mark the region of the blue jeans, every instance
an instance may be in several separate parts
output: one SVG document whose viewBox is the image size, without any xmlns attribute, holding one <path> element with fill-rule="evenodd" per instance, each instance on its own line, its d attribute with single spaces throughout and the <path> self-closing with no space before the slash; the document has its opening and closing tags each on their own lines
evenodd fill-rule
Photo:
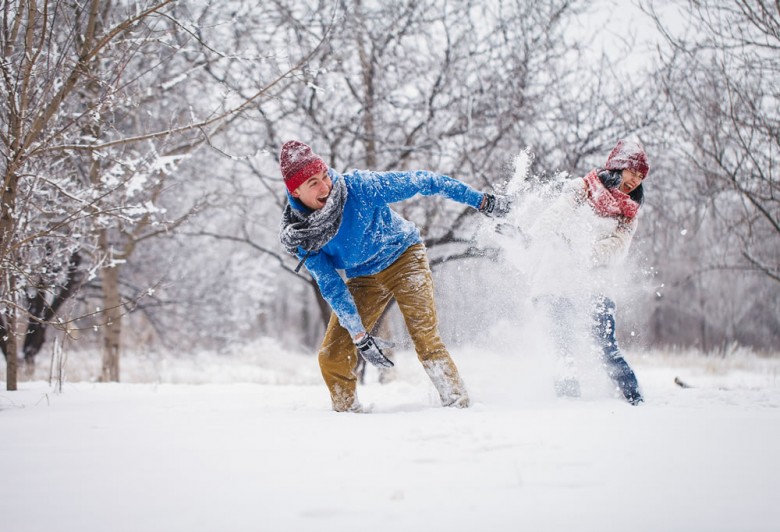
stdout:
<svg viewBox="0 0 780 532">
<path fill-rule="evenodd" d="M 591 312 L 591 335 L 598 349 L 600 362 L 615 385 L 619 388 L 626 400 L 632 404 L 643 401 L 635 374 L 623 357 L 617 342 L 615 321 L 616 305 L 611 299 L 601 295 L 593 298 Z M 552 334 L 560 357 L 569 372 L 574 362 L 575 354 L 573 350 L 575 343 L 575 331 L 571 328 L 574 326 L 577 310 L 573 302 L 568 297 L 554 296 L 543 296 L 536 301 L 543 304 L 553 323 Z M 564 387 L 572 387 L 576 389 L 575 395 L 579 395 L 579 387 L 574 378 L 569 374 L 563 381 L 573 381 L 564 383 Z M 570 389 L 563 395 L 570 395 Z"/>
<path fill-rule="evenodd" d="M 616 306 L 612 300 L 604 296 L 596 296 L 594 300 L 592 315 L 593 322 L 592 335 L 600 350 L 600 359 L 603 366 L 614 383 L 621 391 L 628 402 L 636 404 L 642 400 L 635 374 L 623 357 L 620 351 L 615 334 L 615 318 Z"/>
</svg>

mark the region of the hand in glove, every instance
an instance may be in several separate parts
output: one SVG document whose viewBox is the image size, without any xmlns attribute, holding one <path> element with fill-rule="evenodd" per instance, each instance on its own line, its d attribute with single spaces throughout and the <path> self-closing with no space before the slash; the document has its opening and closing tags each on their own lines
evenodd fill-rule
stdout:
<svg viewBox="0 0 780 532">
<path fill-rule="evenodd" d="M 380 338 L 375 338 L 366 333 L 356 344 L 357 349 L 361 356 L 368 362 L 377 367 L 391 367 L 395 364 L 382 353 L 382 348 L 388 349 L 393 347 L 394 343 L 383 340 Z"/>
<path fill-rule="evenodd" d="M 505 217 L 509 212 L 511 205 L 511 199 L 507 196 L 500 195 L 496 196 L 492 194 L 486 193 L 484 196 L 483 201 L 479 209 L 480 212 L 490 217 Z"/>
</svg>

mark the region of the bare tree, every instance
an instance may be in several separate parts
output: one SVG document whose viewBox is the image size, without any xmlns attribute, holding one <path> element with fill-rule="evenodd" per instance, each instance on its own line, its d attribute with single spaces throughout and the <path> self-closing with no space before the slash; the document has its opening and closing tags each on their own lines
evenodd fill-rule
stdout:
<svg viewBox="0 0 780 532">
<path fill-rule="evenodd" d="M 74 252 L 100 268 L 104 302 L 98 314 L 106 328 L 103 379 L 118 380 L 119 321 L 136 295 L 125 299 L 119 291 L 120 268 L 140 241 L 174 228 L 188 213 L 171 220 L 154 204 L 171 185 L 165 178 L 174 174 L 182 159 L 217 134 L 234 118 L 251 107 L 273 87 L 303 65 L 307 58 L 264 76 L 258 89 L 249 95 L 228 94 L 183 82 L 198 78 L 198 72 L 225 55 L 203 40 L 186 10 L 170 0 L 141 3 L 91 1 L 83 5 L 65 2 L 23 0 L 3 3 L 0 73 L 4 87 L 0 138 L 4 183 L 0 221 L 0 253 L 5 281 L 0 294 L 5 304 L 3 327 L 10 341 L 5 345 L 9 362 L 7 389 L 16 388 L 16 315 L 22 309 L 20 291 L 45 285 L 53 298 L 67 293 L 67 278 L 50 276 L 44 284 L 31 276 L 42 263 L 35 258 L 59 259 L 60 266 L 49 271 L 66 272 Z M 30 310 L 41 300 L 33 295 Z M 39 252 L 45 242 L 47 252 Z"/>
<path fill-rule="evenodd" d="M 5 97 L 2 108 L 3 130 L 0 134 L 4 182 L 0 207 L 0 255 L 5 281 L 0 292 L 5 303 L 6 330 L 11 338 L 16 337 L 18 301 L 22 300 L 17 290 L 24 290 L 30 272 L 39 265 L 27 260 L 35 257 L 43 238 L 50 238 L 48 256 L 70 257 L 79 243 L 70 235 L 64 234 L 88 213 L 92 200 L 72 177 L 57 175 L 56 170 L 62 168 L 63 143 L 83 132 L 81 126 L 97 108 L 79 106 L 80 90 L 96 81 L 89 76 L 94 62 L 120 39 L 138 27 L 144 19 L 156 17 L 171 1 L 161 1 L 128 11 L 121 10 L 108 24 L 102 25 L 108 4 L 94 1 L 82 6 L 61 2 L 20 1 L 3 3 L 3 20 L 0 42 L 3 56 L 0 68 Z M 16 343 L 13 339 L 7 346 L 9 365 L 7 384 L 9 391 L 16 388 Z M 66 200 L 58 212 L 47 211 L 47 203 L 36 200 L 41 197 L 50 201 L 53 197 Z M 106 80 L 106 88 L 118 80 L 115 76 Z"/>
<path fill-rule="evenodd" d="M 734 246 L 720 246 L 712 250 L 717 252 L 704 267 L 756 272 L 780 282 L 780 185 L 778 181 L 780 145 L 780 7 L 775 1 L 740 1 L 688 2 L 688 11 L 692 28 L 688 34 L 680 35 L 671 30 L 665 19 L 647 5 L 670 48 L 660 56 L 664 65 L 662 80 L 666 95 L 672 106 L 680 139 L 679 150 L 691 171 L 701 176 L 700 191 L 707 199 L 711 211 L 729 231 Z"/>
<path fill-rule="evenodd" d="M 780 131 L 780 54 L 780 10 L 775 2 L 737 2 L 688 2 L 678 5 L 643 2 L 643 9 L 652 17 L 663 39 L 657 50 L 661 66 L 648 83 L 663 99 L 660 129 L 664 136 L 657 148 L 664 157 L 658 160 L 659 182 L 652 182 L 650 229 L 642 238 L 653 252 L 664 286 L 652 312 L 651 341 L 660 344 L 695 345 L 706 351 L 724 348 L 735 341 L 765 349 L 777 344 L 777 306 L 780 299 L 780 206 L 777 180 Z"/>
</svg>

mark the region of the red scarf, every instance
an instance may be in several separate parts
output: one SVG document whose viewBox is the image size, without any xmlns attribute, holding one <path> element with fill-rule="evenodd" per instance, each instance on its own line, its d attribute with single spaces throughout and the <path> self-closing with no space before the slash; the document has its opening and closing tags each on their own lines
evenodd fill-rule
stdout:
<svg viewBox="0 0 780 532">
<path fill-rule="evenodd" d="M 639 208 L 639 204 L 630 198 L 630 196 L 622 192 L 617 188 L 611 189 L 607 189 L 598 177 L 596 169 L 587 174 L 584 178 L 587 190 L 588 201 L 598 215 L 606 217 L 615 217 L 622 216 L 626 218 L 630 221 L 636 216 Z"/>
</svg>

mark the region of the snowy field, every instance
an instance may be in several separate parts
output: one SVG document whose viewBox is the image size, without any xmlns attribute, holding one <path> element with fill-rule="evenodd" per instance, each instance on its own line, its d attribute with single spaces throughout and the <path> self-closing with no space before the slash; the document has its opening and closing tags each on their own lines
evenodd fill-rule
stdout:
<svg viewBox="0 0 780 532">
<path fill-rule="evenodd" d="M 71 355 L 62 393 L 46 381 L 50 369 L 44 361 L 35 380 L 20 382 L 19 392 L 0 392 L 0 531 L 13 532 L 336 531 L 773 531 L 780 530 L 780 359 L 737 353 L 727 358 L 686 354 L 627 354 L 639 377 L 647 402 L 635 408 L 614 397 L 604 376 L 584 372 L 581 400 L 555 398 L 548 368 L 531 359 L 466 348 L 451 349 L 476 403 L 466 411 L 437 407 L 433 389 L 411 351 L 398 353 L 396 380 L 383 386 L 372 369 L 359 391 L 363 404 L 373 404 L 372 414 L 334 414 L 314 357 L 289 353 L 268 342 L 227 356 L 201 354 L 186 360 L 127 356 L 122 369 L 126 383 L 101 385 L 90 381 L 97 369 Z M 676 376 L 692 386 L 685 389 L 673 383 Z"/>
</svg>

